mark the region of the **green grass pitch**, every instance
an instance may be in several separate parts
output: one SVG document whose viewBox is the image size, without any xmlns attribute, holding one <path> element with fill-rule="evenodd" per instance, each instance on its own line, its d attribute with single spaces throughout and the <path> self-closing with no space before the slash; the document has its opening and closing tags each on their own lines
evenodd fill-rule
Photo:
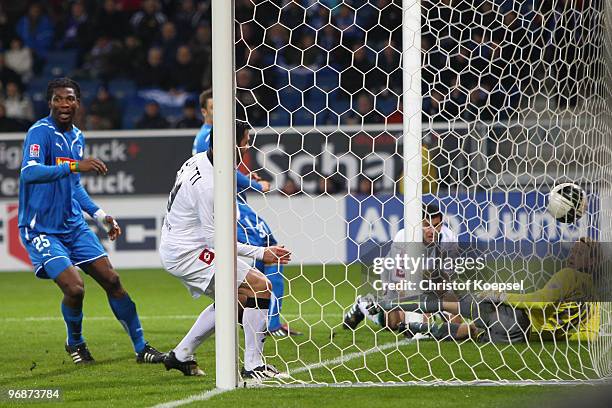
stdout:
<svg viewBox="0 0 612 408">
<path fill-rule="evenodd" d="M 499 348 L 491 345 L 425 341 L 407 343 L 396 335 L 365 324 L 355 333 L 342 330 L 340 324 L 343 311 L 354 299 L 360 273 L 348 272 L 342 267 L 293 267 L 286 268 L 286 298 L 283 308 L 284 319 L 306 335 L 300 337 L 280 339 L 269 338 L 266 344 L 266 354 L 277 367 L 292 374 L 292 382 L 401 382 L 414 380 L 553 379 L 585 378 L 593 375 L 586 350 L 570 343 L 554 346 L 550 344 Z M 0 365 L 0 406 L 15 404 L 6 399 L 7 389 L 58 388 L 62 390 L 62 406 L 148 406 L 185 398 L 214 388 L 214 340 L 208 339 L 198 352 L 198 361 L 208 376 L 188 379 L 176 371 L 167 372 L 160 366 L 136 364 L 128 337 L 113 316 L 102 290 L 92 279 L 86 277 L 84 334 L 97 363 L 87 367 L 75 367 L 63 349 L 65 329 L 60 310 L 61 291 L 51 282 L 35 279 L 32 273 L 0 273 L 2 296 L 0 312 L 2 361 Z M 271 406 L 312 406 L 331 403 L 340 407 L 368 406 L 460 407 L 524 406 L 554 396 L 561 397 L 579 392 L 582 387 L 537 386 L 461 387 L 270 388 L 248 389 L 222 394 L 189 406 L 246 406 L 252 401 L 262 401 Z M 162 350 L 170 350 L 187 331 L 200 311 L 210 302 L 206 299 L 193 300 L 178 280 L 160 269 L 120 271 L 122 281 L 137 305 L 148 342 Z"/>
</svg>

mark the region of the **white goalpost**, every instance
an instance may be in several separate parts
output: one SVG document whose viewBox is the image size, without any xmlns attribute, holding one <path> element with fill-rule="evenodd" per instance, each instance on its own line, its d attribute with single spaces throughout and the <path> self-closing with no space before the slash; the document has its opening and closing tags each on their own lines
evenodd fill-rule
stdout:
<svg viewBox="0 0 612 408">
<path fill-rule="evenodd" d="M 403 135 L 404 140 L 403 147 L 403 176 L 404 206 L 403 219 L 405 220 L 404 237 L 405 242 L 422 242 L 421 216 L 422 198 L 422 162 L 421 151 L 422 127 L 421 52 L 421 0 L 402 0 L 402 57 Z"/>
<path fill-rule="evenodd" d="M 237 354 L 238 345 L 237 338 L 236 243 L 236 205 L 235 148 L 234 54 L 230 51 L 234 44 L 234 5 L 232 0 L 212 0 L 212 58 L 215 62 L 212 69 L 213 89 L 215 100 L 214 120 L 216 137 L 214 143 L 214 181 L 215 195 L 214 199 L 215 217 L 215 258 L 216 270 L 221 272 L 215 274 L 215 327 L 217 335 L 215 339 L 216 363 L 216 388 L 226 390 L 236 388 L 238 375 Z"/>
<path fill-rule="evenodd" d="M 263 385 L 299 386 L 372 384 L 383 385 L 443 384 L 447 385 L 562 384 L 603 381 L 612 375 L 612 289 L 607 247 L 612 236 L 611 64 L 612 7 L 604 1 L 578 2 L 415 0 L 212 0 L 214 122 L 216 310 L 216 385 L 225 390 L 238 387 L 241 341 L 237 334 L 236 247 L 235 120 L 244 118 L 253 127 L 251 151 L 245 166 L 271 183 L 270 193 L 248 193 L 248 203 L 269 228 L 277 242 L 293 251 L 292 262 L 283 269 L 265 270 L 275 286 L 282 275 L 280 320 L 302 335 L 266 337 L 265 362 L 276 366 L 283 374 Z M 365 306 L 359 302 L 378 291 L 372 271 L 373 259 L 384 255 L 401 227 L 410 252 L 424 243 L 423 205 L 431 203 L 441 211 L 446 235 L 468 251 L 485 251 L 483 267 L 472 274 L 450 273 L 448 281 L 516 284 L 514 302 L 505 297 L 486 298 L 495 314 L 501 309 L 514 312 L 509 328 L 519 339 L 490 334 L 499 327 L 459 313 L 422 312 L 423 332 L 407 334 L 408 314 L 400 324 L 389 324 L 389 311 L 376 300 Z M 559 222 L 546 210 L 550 188 L 568 181 L 584 190 L 589 200 L 583 216 L 572 223 Z M 587 281 L 600 292 L 556 303 L 541 295 L 548 282 L 570 272 Z M 578 266 L 570 255 L 577 241 L 585 241 L 601 263 Z M 452 294 L 457 298 L 486 291 L 463 288 Z M 356 325 L 345 323 L 347 314 L 358 316 Z"/>
</svg>

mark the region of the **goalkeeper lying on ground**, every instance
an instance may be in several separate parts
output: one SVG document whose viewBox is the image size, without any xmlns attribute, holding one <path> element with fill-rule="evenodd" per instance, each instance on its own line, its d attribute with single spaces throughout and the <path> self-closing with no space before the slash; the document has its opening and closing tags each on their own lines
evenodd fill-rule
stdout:
<svg viewBox="0 0 612 408">
<path fill-rule="evenodd" d="M 421 295 L 416 299 L 388 307 L 399 307 L 405 311 L 427 313 L 434 313 L 442 310 L 469 319 L 472 323 L 409 323 L 406 333 L 409 337 L 418 333 L 428 334 L 437 339 L 459 340 L 469 338 L 484 342 L 507 343 L 524 342 L 532 338 L 543 340 L 557 338 L 565 338 L 571 340 L 582 340 L 591 339 L 596 335 L 599 324 L 597 305 L 586 300 L 592 300 L 595 286 L 593 282 L 597 269 L 599 250 L 597 243 L 587 238 L 582 238 L 573 245 L 566 267 L 560 270 L 551 277 L 541 290 L 525 294 L 503 293 L 482 293 L 476 296 L 468 294 L 453 302 L 430 294 Z"/>
</svg>

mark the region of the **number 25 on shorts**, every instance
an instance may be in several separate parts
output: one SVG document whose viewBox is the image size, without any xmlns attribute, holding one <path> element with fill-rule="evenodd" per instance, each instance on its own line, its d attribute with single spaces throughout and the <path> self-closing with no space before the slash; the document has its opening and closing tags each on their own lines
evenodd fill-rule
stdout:
<svg viewBox="0 0 612 408">
<path fill-rule="evenodd" d="M 45 235 L 40 235 L 33 238 L 32 241 L 37 251 L 41 252 L 45 248 L 46 248 L 50 247 L 50 243 L 48 239 L 47 240 Z"/>
</svg>

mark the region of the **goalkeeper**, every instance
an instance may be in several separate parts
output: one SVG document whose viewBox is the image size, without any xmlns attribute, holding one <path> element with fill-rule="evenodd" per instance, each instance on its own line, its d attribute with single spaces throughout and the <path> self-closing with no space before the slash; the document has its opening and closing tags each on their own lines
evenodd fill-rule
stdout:
<svg viewBox="0 0 612 408">
<path fill-rule="evenodd" d="M 415 312 L 430 313 L 442 310 L 471 320 L 471 323 L 452 323 L 446 322 L 438 324 L 422 323 L 409 323 L 407 336 L 419 333 L 428 334 L 437 339 L 459 340 L 469 338 L 482 342 L 509 343 L 526 342 L 533 336 L 540 339 L 560 339 L 579 340 L 593 339 L 598 329 L 597 309 L 594 304 L 587 301 L 593 297 L 593 277 L 599 253 L 597 243 L 587 238 L 581 238 L 573 246 L 568 259 L 567 266 L 554 274 L 540 290 L 525 294 L 490 292 L 481 293 L 475 297 L 469 294 L 464 296 L 457 302 L 429 295 L 423 295 L 412 301 L 403 302 L 399 306 L 402 310 Z"/>
</svg>

